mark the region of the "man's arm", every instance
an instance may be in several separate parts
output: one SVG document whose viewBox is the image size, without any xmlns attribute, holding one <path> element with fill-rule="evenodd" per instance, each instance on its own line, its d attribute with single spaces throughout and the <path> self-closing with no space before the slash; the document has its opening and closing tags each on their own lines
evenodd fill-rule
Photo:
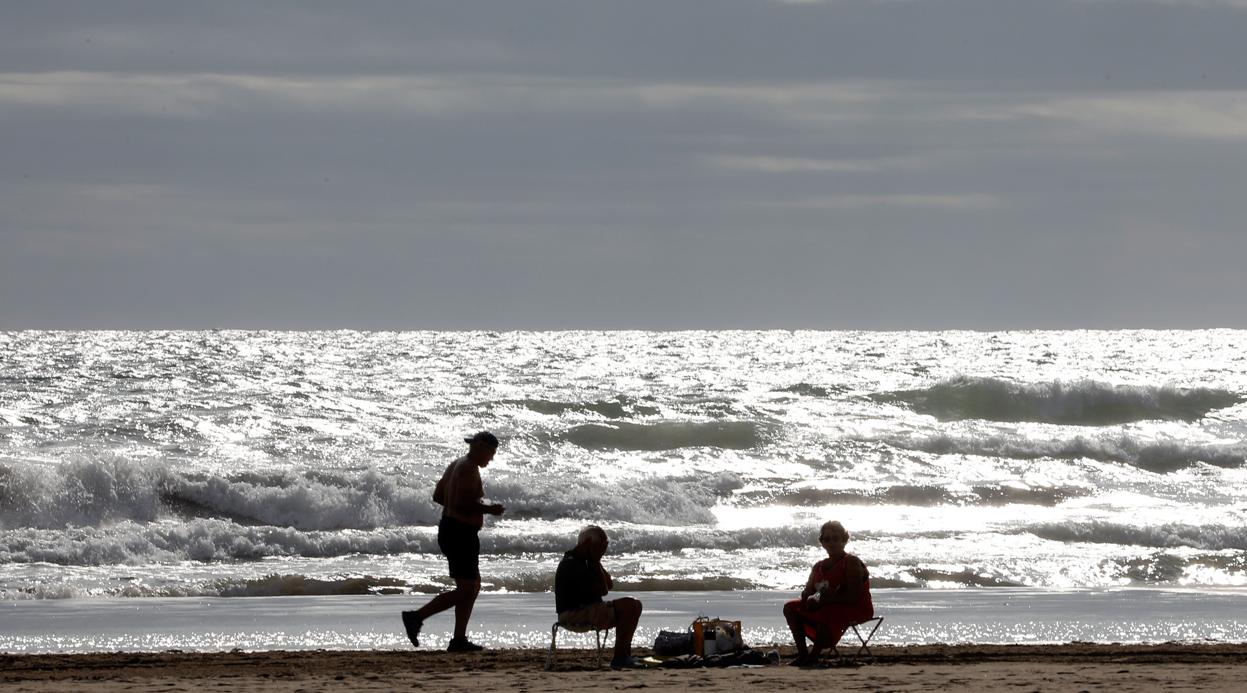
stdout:
<svg viewBox="0 0 1247 693">
<path fill-rule="evenodd" d="M 597 579 L 595 587 L 598 596 L 605 596 L 613 587 L 613 581 L 608 571 L 598 561 L 594 565 L 597 572 Z"/>
</svg>

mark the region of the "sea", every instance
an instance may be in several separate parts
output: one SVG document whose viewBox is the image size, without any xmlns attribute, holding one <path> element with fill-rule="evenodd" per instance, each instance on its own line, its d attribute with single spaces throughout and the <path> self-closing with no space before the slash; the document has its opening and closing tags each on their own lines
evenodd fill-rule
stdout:
<svg viewBox="0 0 1247 693">
<path fill-rule="evenodd" d="M 799 590 L 820 553 L 819 525 L 837 519 L 852 533 L 848 549 L 866 562 L 883 626 L 879 642 L 1247 641 L 1247 330 L 936 332 L 768 331 L 313 332 L 307 331 L 0 331 L 0 652 L 408 647 L 396 615 L 452 585 L 436 543 L 435 482 L 476 430 L 492 430 L 503 443 L 483 475 L 486 498 L 507 508 L 481 532 L 483 589 L 472 637 L 492 646 L 540 646 L 549 640 L 554 570 L 581 527 L 592 522 L 607 529 L 615 591 L 649 603 L 638 638 L 686 627 L 695 616 L 745 617 L 760 639 L 787 641 L 779 606 Z M 428 625 L 436 638 L 452 627 L 447 613 Z"/>
</svg>

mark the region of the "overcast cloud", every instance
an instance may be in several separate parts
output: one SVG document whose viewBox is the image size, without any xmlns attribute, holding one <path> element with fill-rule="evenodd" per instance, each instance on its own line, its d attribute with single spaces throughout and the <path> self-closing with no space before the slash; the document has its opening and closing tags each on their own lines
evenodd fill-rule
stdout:
<svg viewBox="0 0 1247 693">
<path fill-rule="evenodd" d="M 370 329 L 735 328 L 983 329 L 1247 326 L 1247 231 L 1247 0 L 918 0 L 457 2 L 10 2 L 0 5 L 0 328 L 366 328 Z"/>
</svg>

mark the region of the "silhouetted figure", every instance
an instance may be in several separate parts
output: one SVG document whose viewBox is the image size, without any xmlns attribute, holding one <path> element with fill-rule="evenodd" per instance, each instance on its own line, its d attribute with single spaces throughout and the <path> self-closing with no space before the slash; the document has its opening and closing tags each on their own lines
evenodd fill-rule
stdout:
<svg viewBox="0 0 1247 693">
<path fill-rule="evenodd" d="M 455 589 L 438 595 L 418 610 L 402 612 L 402 619 L 408 636 L 414 646 L 419 647 L 418 636 L 425 619 L 452 607 L 456 610 L 454 634 L 446 649 L 450 652 L 469 652 L 484 649 L 467 639 L 466 632 L 474 604 L 480 590 L 479 554 L 480 546 L 478 534 L 485 514 L 501 515 L 505 508 L 499 504 L 482 504 L 484 494 L 479 470 L 486 467 L 494 457 L 499 443 L 497 438 L 486 430 L 464 440 L 470 445 L 467 455 L 457 459 L 446 468 L 433 493 L 433 500 L 444 507 L 438 530 L 438 546 L 449 562 L 449 576 L 455 580 Z"/>
<path fill-rule="evenodd" d="M 819 540 L 829 557 L 815 564 L 799 599 L 789 601 L 784 605 L 783 613 L 795 640 L 798 655 L 792 664 L 801 665 L 814 663 L 825 648 L 835 645 L 849 626 L 873 617 L 873 609 L 866 566 L 855 556 L 845 552 L 845 546 L 849 540 L 849 533 L 838 521 L 829 521 L 821 527 Z M 807 650 L 806 637 L 813 641 L 813 646 Z"/>
<path fill-rule="evenodd" d="M 600 562 L 610 544 L 603 528 L 591 524 L 580 532 L 576 546 L 565 554 L 557 569 L 555 581 L 555 599 L 559 622 L 565 624 L 591 625 L 599 629 L 616 628 L 614 651 L 611 663 L 611 669 L 637 668 L 640 664 L 631 654 L 631 644 L 642 610 L 641 601 L 627 596 L 604 602 L 603 597 L 613 588 L 613 580 Z"/>
</svg>

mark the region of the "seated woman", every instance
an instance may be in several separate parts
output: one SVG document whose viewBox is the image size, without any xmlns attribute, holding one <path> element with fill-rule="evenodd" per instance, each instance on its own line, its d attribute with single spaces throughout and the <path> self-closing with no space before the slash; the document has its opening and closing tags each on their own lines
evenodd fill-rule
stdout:
<svg viewBox="0 0 1247 693">
<path fill-rule="evenodd" d="M 861 559 L 845 552 L 845 546 L 849 540 L 849 533 L 838 521 L 829 521 L 821 527 L 819 540 L 829 557 L 815 564 L 800 598 L 786 603 L 782 612 L 794 636 L 798 657 L 792 664 L 801 665 L 814 663 L 825 648 L 835 645 L 849 626 L 873 617 L 873 606 L 869 589 L 869 575 Z M 813 641 L 812 647 L 807 649 L 806 637 Z"/>
</svg>

